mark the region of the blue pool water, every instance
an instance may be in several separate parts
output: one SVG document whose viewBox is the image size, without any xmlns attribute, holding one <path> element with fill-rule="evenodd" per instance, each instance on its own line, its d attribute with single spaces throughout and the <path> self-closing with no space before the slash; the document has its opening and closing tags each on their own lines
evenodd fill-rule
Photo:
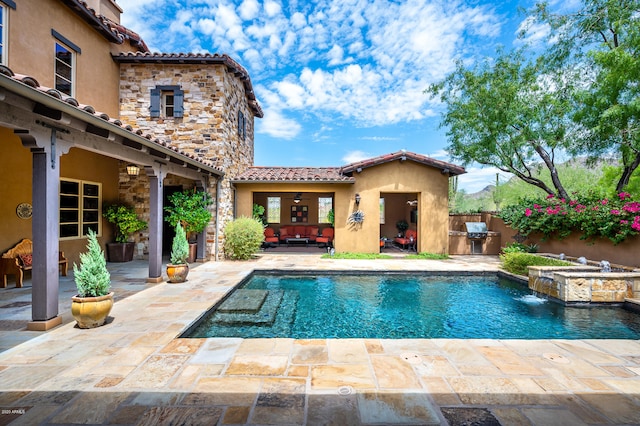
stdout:
<svg viewBox="0 0 640 426">
<path fill-rule="evenodd" d="M 383 274 L 379 275 L 353 275 L 293 276 L 255 275 L 212 311 L 190 332 L 188 337 L 231 337 L 254 338 L 264 337 L 313 338 L 452 338 L 533 339 L 640 339 L 640 315 L 618 307 L 572 307 L 537 298 L 524 285 L 495 276 L 417 276 Z"/>
</svg>

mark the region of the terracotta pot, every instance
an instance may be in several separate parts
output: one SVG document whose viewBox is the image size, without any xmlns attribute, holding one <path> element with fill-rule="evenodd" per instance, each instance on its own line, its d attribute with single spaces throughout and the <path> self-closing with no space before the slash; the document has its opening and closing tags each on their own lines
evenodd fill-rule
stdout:
<svg viewBox="0 0 640 426">
<path fill-rule="evenodd" d="M 87 297 L 73 296 L 71 310 L 73 316 L 77 322 L 79 328 L 85 329 L 98 327 L 104 324 L 105 321 L 113 306 L 113 298 L 114 292 L 110 292 L 109 294 L 103 296 L 91 297 Z"/>
<path fill-rule="evenodd" d="M 185 282 L 189 271 L 189 264 L 177 264 L 179 265 L 168 264 L 167 267 L 168 282 L 173 283 L 181 283 Z"/>
</svg>

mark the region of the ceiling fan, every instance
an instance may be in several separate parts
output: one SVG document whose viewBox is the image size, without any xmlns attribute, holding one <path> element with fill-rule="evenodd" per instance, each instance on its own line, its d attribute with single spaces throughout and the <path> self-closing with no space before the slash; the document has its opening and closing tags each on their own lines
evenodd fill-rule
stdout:
<svg viewBox="0 0 640 426">
<path fill-rule="evenodd" d="M 308 200 L 308 198 L 303 198 L 301 192 L 297 192 L 293 198 L 293 202 L 297 204 L 301 201 L 304 200 Z"/>
</svg>

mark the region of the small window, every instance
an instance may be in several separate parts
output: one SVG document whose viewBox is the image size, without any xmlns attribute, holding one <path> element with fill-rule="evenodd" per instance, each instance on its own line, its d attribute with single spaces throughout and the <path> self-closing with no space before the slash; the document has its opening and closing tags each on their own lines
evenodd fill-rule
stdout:
<svg viewBox="0 0 640 426">
<path fill-rule="evenodd" d="M 281 211 L 281 197 L 268 197 L 267 202 L 267 219 L 268 223 L 280 223 Z"/>
<path fill-rule="evenodd" d="M 385 224 L 385 200 L 384 198 L 380 198 L 379 201 L 379 206 L 380 220 L 380 224 Z"/>
<path fill-rule="evenodd" d="M 318 223 L 330 223 L 329 214 L 333 207 L 332 203 L 333 199 L 330 197 L 318 197 Z"/>
<path fill-rule="evenodd" d="M 9 8 L 16 9 L 16 3 L 12 0 L 0 0 L 0 65 L 8 65 L 8 37 L 9 35 L 8 30 Z"/>
<path fill-rule="evenodd" d="M 150 107 L 150 116 L 153 118 L 180 118 L 184 116 L 184 93 L 179 86 L 157 86 L 151 90 Z"/>
<path fill-rule="evenodd" d="M 75 60 L 73 51 L 68 48 L 60 42 L 55 42 L 55 88 L 59 91 L 73 97 L 74 86 L 73 88 L 73 69 Z"/>
<path fill-rule="evenodd" d="M 7 40 L 7 24 L 8 12 L 7 7 L 0 3 L 0 64 L 7 65 L 7 56 L 6 52 Z"/>
<path fill-rule="evenodd" d="M 60 210 L 59 214 L 60 226 L 59 230 L 61 239 L 80 238 L 87 234 L 90 228 L 101 236 L 101 184 L 98 183 L 66 179 L 60 179 Z"/>
<path fill-rule="evenodd" d="M 245 140 L 246 136 L 246 120 L 245 116 L 242 111 L 238 111 L 238 133 L 239 137 L 243 140 Z"/>
</svg>

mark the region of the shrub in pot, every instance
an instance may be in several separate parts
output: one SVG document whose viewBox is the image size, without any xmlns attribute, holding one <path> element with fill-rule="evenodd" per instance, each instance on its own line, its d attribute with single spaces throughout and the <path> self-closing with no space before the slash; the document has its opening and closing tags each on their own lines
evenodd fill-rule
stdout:
<svg viewBox="0 0 640 426">
<path fill-rule="evenodd" d="M 72 313 L 79 328 L 93 328 L 103 325 L 113 305 L 113 292 L 110 292 L 110 275 L 106 267 L 106 262 L 104 254 L 97 240 L 95 232 L 90 229 L 88 235 L 87 252 L 80 254 L 80 268 L 74 262 L 74 278 L 78 294 L 72 297 Z"/>
<path fill-rule="evenodd" d="M 187 259 L 189 255 L 189 245 L 187 240 L 185 230 L 178 222 L 175 226 L 175 235 L 173 239 L 170 260 L 170 262 L 167 266 L 168 281 L 172 283 L 180 283 L 185 281 L 189 271 L 189 266 L 187 262 Z"/>
<path fill-rule="evenodd" d="M 397 228 L 399 232 L 401 237 L 404 237 L 406 231 L 409 227 L 409 225 L 407 221 L 403 219 L 396 222 L 396 228 Z"/>
<path fill-rule="evenodd" d="M 147 223 L 139 218 L 133 207 L 123 204 L 113 204 L 105 207 L 103 211 L 103 215 L 107 221 L 115 225 L 115 237 L 116 243 L 109 243 L 107 246 L 110 262 L 125 262 L 133 260 L 134 243 L 129 241 L 130 236 L 134 233 L 147 228 Z"/>
<path fill-rule="evenodd" d="M 194 190 L 186 190 L 172 194 L 168 198 L 171 205 L 164 208 L 167 213 L 165 219 L 171 226 L 175 227 L 178 222 L 182 225 L 188 237 L 188 240 L 195 244 L 197 234 L 201 233 L 208 225 L 211 220 L 212 215 L 208 208 L 213 202 L 211 196 L 206 192 L 201 192 Z M 194 263 L 196 255 L 195 248 L 193 244 L 189 254 L 189 261 Z"/>
</svg>

